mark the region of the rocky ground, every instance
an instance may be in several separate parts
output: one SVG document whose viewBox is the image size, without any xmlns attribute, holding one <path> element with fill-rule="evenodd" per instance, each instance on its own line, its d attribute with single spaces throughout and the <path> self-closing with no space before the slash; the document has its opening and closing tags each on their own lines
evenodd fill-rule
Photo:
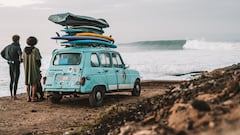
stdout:
<svg viewBox="0 0 240 135">
<path fill-rule="evenodd" d="M 112 93 L 107 95 L 104 102 L 104 106 L 96 108 L 90 107 L 88 103 L 88 95 L 81 96 L 80 98 L 66 97 L 58 104 L 53 104 L 48 100 L 41 102 L 26 102 L 25 94 L 18 95 L 19 99 L 14 101 L 7 97 L 0 98 L 0 134 L 14 134 L 18 135 L 25 134 L 70 134 L 113 135 L 117 134 L 124 135 L 157 135 L 161 134 L 172 135 L 186 135 L 195 134 L 199 135 L 226 134 L 240 134 L 240 64 L 204 73 L 198 78 L 190 81 L 179 82 L 169 81 L 147 81 L 142 83 L 142 93 L 140 97 L 134 97 L 129 93 Z"/>
<path fill-rule="evenodd" d="M 240 64 L 224 68 L 215 70 L 209 73 L 205 72 L 197 79 L 185 82 L 175 85 L 170 85 L 163 94 L 144 99 L 144 101 L 127 104 L 116 104 L 103 113 L 95 120 L 95 124 L 90 124 L 73 133 L 74 134 L 104 134 L 113 135 L 117 134 L 124 135 L 157 135 L 161 134 L 168 135 L 186 135 L 190 134 L 199 135 L 210 135 L 214 134 L 223 135 L 235 135 L 240 134 Z"/>
</svg>

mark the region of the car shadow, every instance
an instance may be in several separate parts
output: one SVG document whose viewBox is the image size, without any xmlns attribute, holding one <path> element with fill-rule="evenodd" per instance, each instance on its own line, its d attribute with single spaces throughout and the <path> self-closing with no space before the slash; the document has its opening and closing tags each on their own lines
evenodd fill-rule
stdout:
<svg viewBox="0 0 240 135">
<path fill-rule="evenodd" d="M 80 107 L 87 108 L 94 108 L 89 105 L 89 98 L 88 100 L 89 95 L 82 95 L 78 97 L 63 97 L 63 99 L 61 99 L 59 103 L 55 104 L 56 103 L 51 103 L 52 102 L 48 99 L 49 100 L 50 104 L 59 105 L 67 107 L 82 108 Z M 105 107 L 121 103 L 122 102 L 123 104 L 125 100 L 127 100 L 132 99 L 137 97 L 131 96 L 131 94 L 124 92 L 119 92 L 117 93 L 106 93 L 104 100 L 103 106 Z M 96 106 L 95 108 L 97 108 Z"/>
</svg>

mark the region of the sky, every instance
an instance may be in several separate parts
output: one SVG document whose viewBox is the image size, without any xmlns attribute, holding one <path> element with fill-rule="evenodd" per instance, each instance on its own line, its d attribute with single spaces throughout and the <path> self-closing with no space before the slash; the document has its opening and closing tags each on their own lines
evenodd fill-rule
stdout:
<svg viewBox="0 0 240 135">
<path fill-rule="evenodd" d="M 167 40 L 190 39 L 203 39 L 211 41 L 240 41 L 240 0 L 86 0 L 6 0 L 0 0 L 0 14 L 1 18 L 0 33 L 0 49 L 11 42 L 11 36 L 18 33 L 21 37 L 21 43 L 24 47 L 27 36 L 35 36 L 39 39 L 38 47 L 44 51 L 51 51 L 58 46 L 55 40 L 51 40 L 50 37 L 56 36 L 55 32 L 60 32 L 63 27 L 54 23 L 49 21 L 48 17 L 53 14 L 70 12 L 74 14 L 94 17 L 95 18 L 104 18 L 110 25 L 110 27 L 105 29 L 104 35 L 112 35 L 116 42 L 117 43 L 122 43 L 151 40 Z"/>
</svg>

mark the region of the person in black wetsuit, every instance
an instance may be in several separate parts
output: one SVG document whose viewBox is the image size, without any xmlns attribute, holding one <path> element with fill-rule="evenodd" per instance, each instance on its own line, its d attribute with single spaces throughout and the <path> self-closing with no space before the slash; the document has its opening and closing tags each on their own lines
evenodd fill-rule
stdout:
<svg viewBox="0 0 240 135">
<path fill-rule="evenodd" d="M 19 43 L 20 37 L 19 35 L 13 35 L 12 38 L 13 43 L 12 43 L 4 48 L 1 52 L 1 56 L 5 59 L 6 59 L 9 65 L 10 79 L 10 87 L 11 99 L 17 100 L 15 99 L 17 99 L 16 95 L 17 91 L 18 83 L 20 72 L 20 64 L 22 60 L 21 58 L 22 54 L 22 51 Z"/>
</svg>

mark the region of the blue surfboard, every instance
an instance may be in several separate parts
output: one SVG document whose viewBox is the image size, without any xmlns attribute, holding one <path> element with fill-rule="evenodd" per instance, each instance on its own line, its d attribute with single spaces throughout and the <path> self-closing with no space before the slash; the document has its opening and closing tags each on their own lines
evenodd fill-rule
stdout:
<svg viewBox="0 0 240 135">
<path fill-rule="evenodd" d="M 98 27 L 86 25 L 79 25 L 77 26 L 67 26 L 67 28 L 75 29 L 82 28 L 87 28 L 97 30 L 103 30 L 103 29 Z"/>
<path fill-rule="evenodd" d="M 101 47 L 102 46 L 112 48 L 117 48 L 117 47 L 116 45 L 109 42 L 98 40 L 75 40 L 71 41 L 61 42 L 62 45 L 67 45 L 67 44 L 75 46 L 79 45 L 86 46 L 84 45 L 93 46 L 97 46 Z"/>
<path fill-rule="evenodd" d="M 67 28 L 69 29 L 60 30 L 65 32 L 68 33 L 72 34 L 71 33 L 73 34 L 76 33 L 88 32 L 93 33 L 102 34 L 105 32 L 102 30 L 100 30 L 88 28 Z"/>
<path fill-rule="evenodd" d="M 64 40 L 70 40 L 68 41 L 77 40 L 99 40 L 107 42 L 111 42 L 109 43 L 113 42 L 105 38 L 90 36 L 58 36 L 60 37 L 56 36 L 58 37 L 51 37 L 51 39 Z"/>
</svg>

